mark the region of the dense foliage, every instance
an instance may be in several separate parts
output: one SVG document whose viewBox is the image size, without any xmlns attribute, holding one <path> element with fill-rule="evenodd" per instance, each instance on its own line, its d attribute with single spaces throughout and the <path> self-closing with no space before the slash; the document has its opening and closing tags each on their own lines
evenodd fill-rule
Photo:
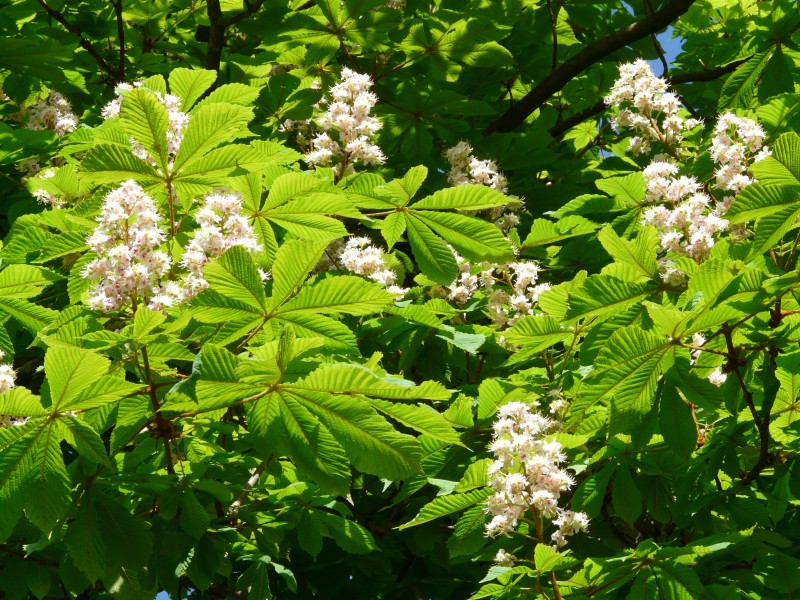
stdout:
<svg viewBox="0 0 800 600">
<path fill-rule="evenodd" d="M 176 598 L 778 598 L 800 593 L 800 345 L 800 92 L 800 12 L 791 0 L 606 1 L 558 0 L 264 0 L 220 2 L 0 0 L 0 174 L 2 178 L 0 274 L 0 589 L 4 598 L 152 598 L 161 590 Z M 661 44 L 668 25 L 683 49 L 668 61 Z"/>
</svg>

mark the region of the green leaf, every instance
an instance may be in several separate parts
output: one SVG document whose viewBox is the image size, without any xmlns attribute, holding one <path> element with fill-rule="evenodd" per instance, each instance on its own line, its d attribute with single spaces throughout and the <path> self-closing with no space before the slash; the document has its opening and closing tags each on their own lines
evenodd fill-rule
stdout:
<svg viewBox="0 0 800 600">
<path fill-rule="evenodd" d="M 408 240 L 410 244 L 416 261 L 422 273 L 434 281 L 446 286 L 452 284 L 458 274 L 458 267 L 453 253 L 433 232 L 425 222 L 417 218 L 412 213 L 406 217 Z"/>
<path fill-rule="evenodd" d="M 184 133 L 180 148 L 175 158 L 173 169 L 174 173 L 180 173 L 184 166 L 188 167 L 218 145 L 249 134 L 247 126 L 253 116 L 252 108 L 223 103 L 215 103 L 200 105 L 193 111 Z"/>
<path fill-rule="evenodd" d="M 116 184 L 128 179 L 132 179 L 146 187 L 159 181 L 161 177 L 152 166 L 143 160 L 134 156 L 128 149 L 110 145 L 102 145 L 92 148 L 81 162 L 81 171 L 86 174 L 86 178 L 94 185 L 109 184 Z"/>
<path fill-rule="evenodd" d="M 49 384 L 52 401 L 52 408 L 54 412 L 70 405 L 70 401 L 78 397 L 82 391 L 89 387 L 92 383 L 105 376 L 109 367 L 109 360 L 90 351 L 66 346 L 54 346 L 47 350 L 44 361 L 45 370 Z"/>
<path fill-rule="evenodd" d="M 288 312 L 305 311 L 312 311 L 318 314 L 338 314 L 365 315 L 375 313 L 386 307 L 393 300 L 394 296 L 379 285 L 356 276 L 347 276 L 343 275 L 326 278 L 311 285 L 303 287 L 297 295 L 281 307 L 277 312 L 282 316 Z"/>
<path fill-rule="evenodd" d="M 642 507 L 642 498 L 631 474 L 627 463 L 623 463 L 617 470 L 614 479 L 612 493 L 612 503 L 617 514 L 628 523 L 632 523 L 638 518 L 641 513 Z"/>
<path fill-rule="evenodd" d="M 30 495 L 25 506 L 25 511 L 30 521 L 45 533 L 49 533 L 63 517 L 70 505 L 72 485 L 63 460 L 60 442 L 63 438 L 63 424 L 59 421 L 50 421 L 43 424 L 42 432 L 32 453 L 31 476 L 31 485 L 27 488 Z"/>
<path fill-rule="evenodd" d="M 505 334 L 506 338 L 510 343 L 523 345 L 522 350 L 527 353 L 537 353 L 566 340 L 570 339 L 573 335 L 565 326 L 549 315 L 531 315 L 525 317 L 514 324 Z"/>
<path fill-rule="evenodd" d="M 383 418 L 378 415 L 367 401 L 356 397 L 293 389 L 292 397 L 317 417 L 334 436 L 343 447 L 347 456 L 358 469 L 394 481 L 401 480 L 420 471 L 419 460 L 420 453 L 418 443 L 413 437 L 400 433 Z"/>
<path fill-rule="evenodd" d="M 305 407 L 290 394 L 279 394 L 281 399 L 280 412 L 284 430 L 284 441 L 290 457 L 297 465 L 323 487 L 344 495 L 348 493 L 350 485 L 350 470 L 345 451 L 325 426 Z"/>
<path fill-rule="evenodd" d="M 661 395 L 659 417 L 659 428 L 662 436 L 672 450 L 682 456 L 689 456 L 697 447 L 697 438 L 698 434 L 697 427 L 694 421 L 691 410 L 681 397 L 676 389 L 670 385 L 665 385 Z"/>
<path fill-rule="evenodd" d="M 172 70 L 169 75 L 169 81 L 170 91 L 182 99 L 181 108 L 184 112 L 188 111 L 207 90 L 215 83 L 217 76 L 216 71 L 204 70 L 194 70 L 180 67 Z"/>
<path fill-rule="evenodd" d="M 414 518 L 414 519 L 396 528 L 401 530 L 428 522 L 447 515 L 457 512 L 475 505 L 487 498 L 492 493 L 492 489 L 480 489 L 462 494 L 452 494 L 445 496 L 438 497 L 423 507 Z"/>
<path fill-rule="evenodd" d="M 378 547 L 372 535 L 366 528 L 355 522 L 323 510 L 311 510 L 309 515 L 319 528 L 326 532 L 342 550 L 352 554 L 365 554 L 375 551 Z"/>
<path fill-rule="evenodd" d="M 498 228 L 491 223 L 483 220 L 455 213 L 442 213 L 431 211 L 414 211 L 412 218 L 420 220 L 452 245 L 461 254 L 469 260 L 477 262 L 489 260 L 498 262 L 502 262 L 513 258 L 513 252 L 508 242 Z"/>
<path fill-rule="evenodd" d="M 39 396 L 33 395 L 28 389 L 21 387 L 16 387 L 0 394 L 0 415 L 15 417 L 29 417 L 46 416 L 50 414 L 50 411 L 42 406 Z"/>
<path fill-rule="evenodd" d="M 442 385 L 432 381 L 425 381 L 418 385 L 414 385 L 408 380 L 380 378 L 365 367 L 353 364 L 322 364 L 305 378 L 290 385 L 295 388 L 346 394 L 361 394 L 377 398 L 407 400 L 427 399 L 444 401 L 449 400 L 451 394 Z"/>
<path fill-rule="evenodd" d="M 662 369 L 666 365 L 668 353 L 672 347 L 668 340 L 645 332 L 634 326 L 618 329 L 609 339 L 597 358 L 593 369 L 572 406 L 571 415 L 580 416 L 590 407 L 602 400 L 609 400 L 611 408 L 611 433 L 620 432 L 629 434 L 651 408 Z"/>
<path fill-rule="evenodd" d="M 545 246 L 574 237 L 588 234 L 594 232 L 597 228 L 596 224 L 580 216 L 574 215 L 565 217 L 554 223 L 546 219 L 535 219 L 529 234 L 523 243 L 523 247 L 527 248 L 530 247 Z"/>
<path fill-rule="evenodd" d="M 639 302 L 657 290 L 657 285 L 651 281 L 632 282 L 624 281 L 610 275 L 598 274 L 588 278 L 578 292 L 568 294 L 568 309 L 564 318 L 568 320 L 597 316 L 604 319 L 612 317 Z"/>
<path fill-rule="evenodd" d="M 390 402 L 384 400 L 370 399 L 371 406 L 388 416 L 420 433 L 439 440 L 449 444 L 463 445 L 457 433 L 441 414 L 431 407 L 424 405 L 408 405 Z"/>
<path fill-rule="evenodd" d="M 104 443 L 100 436 L 91 426 L 75 417 L 70 416 L 61 420 L 65 427 L 64 436 L 67 442 L 75 448 L 81 456 L 95 462 L 107 467 L 112 466 L 107 454 Z"/>
<path fill-rule="evenodd" d="M 746 62 L 738 67 L 728 78 L 723 85 L 718 104 L 718 108 L 720 112 L 733 108 L 749 108 L 753 98 L 757 82 L 771 55 L 771 51 L 765 51 L 754 55 Z"/>
<path fill-rule="evenodd" d="M 212 261 L 204 267 L 204 275 L 212 289 L 225 297 L 242 303 L 252 308 L 254 312 L 266 313 L 266 296 L 262 282 L 256 266 L 249 252 L 240 246 L 234 246 L 226 251 L 220 258 Z"/>
<path fill-rule="evenodd" d="M 120 122 L 125 132 L 142 145 L 145 150 L 153 157 L 157 166 L 162 172 L 166 172 L 168 151 L 166 134 L 169 126 L 169 119 L 167 110 L 154 94 L 141 88 L 130 90 L 124 97 L 120 111 Z"/>
<path fill-rule="evenodd" d="M 629 241 L 618 236 L 611 226 L 607 226 L 598 233 L 598 239 L 608 253 L 618 262 L 633 266 L 643 277 L 654 278 L 658 273 L 658 268 L 656 257 L 659 245 L 658 235 L 654 227 L 646 227 L 641 230 L 635 240 Z"/>
<path fill-rule="evenodd" d="M 5 313 L 21 323 L 26 329 L 32 333 L 37 334 L 48 326 L 55 319 L 57 315 L 56 311 L 29 302 L 22 299 L 7 297 L 0 297 L 0 313 Z"/>
<path fill-rule="evenodd" d="M 272 299 L 274 306 L 278 306 L 286 301 L 301 285 L 319 261 L 327 245 L 326 241 L 314 240 L 292 240 L 283 244 L 276 254 L 272 267 L 272 274 L 274 282 L 272 292 Z"/>
<path fill-rule="evenodd" d="M 416 210 L 422 209 L 439 210 L 452 209 L 470 211 L 480 210 L 507 205 L 510 199 L 500 192 L 489 187 L 477 184 L 466 184 L 437 191 L 432 195 L 422 199 L 414 204 L 412 208 Z"/>
</svg>

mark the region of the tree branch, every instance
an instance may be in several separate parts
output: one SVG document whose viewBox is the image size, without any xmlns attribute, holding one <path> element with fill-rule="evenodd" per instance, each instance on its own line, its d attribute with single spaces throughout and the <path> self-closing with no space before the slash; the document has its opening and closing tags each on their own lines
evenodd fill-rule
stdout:
<svg viewBox="0 0 800 600">
<path fill-rule="evenodd" d="M 125 78 L 125 32 L 124 28 L 122 0 L 112 0 L 112 4 L 115 12 L 117 24 L 119 47 L 118 72 L 118 79 L 123 82 Z"/>
<path fill-rule="evenodd" d="M 699 82 L 711 81 L 731 72 L 750 59 L 752 57 L 747 57 L 716 68 L 670 75 L 665 78 L 670 85 L 678 85 Z M 601 100 L 579 111 L 560 121 L 548 131 L 554 137 L 558 137 L 574 126 L 597 114 L 603 112 L 608 106 Z"/>
<path fill-rule="evenodd" d="M 207 44 L 207 53 L 206 68 L 218 72 L 221 64 L 221 57 L 225 40 L 225 20 L 221 9 L 220 0 L 207 0 L 207 14 L 210 23 L 209 36 Z"/>
<path fill-rule="evenodd" d="M 121 74 L 111 67 L 108 63 L 89 41 L 83 35 L 79 27 L 68 22 L 63 14 L 49 6 L 45 0 L 38 0 L 39 4 L 43 7 L 47 14 L 63 26 L 68 31 L 78 37 L 79 44 L 94 58 L 103 71 L 105 71 L 114 82 L 118 83 L 122 82 Z"/>
<path fill-rule="evenodd" d="M 226 27 L 233 25 L 254 14 L 263 4 L 264 0 L 257 0 L 251 4 L 247 0 L 243 0 L 245 10 L 242 12 L 226 20 Z"/>
<path fill-rule="evenodd" d="M 559 91 L 576 76 L 586 69 L 612 53 L 628 45 L 664 28 L 686 12 L 696 0 L 671 0 L 660 10 L 599 40 L 585 48 L 549 74 L 516 104 L 489 125 L 484 131 L 484 135 L 496 132 L 510 132 L 525 121 L 527 117 L 540 107 L 552 96 Z"/>
</svg>

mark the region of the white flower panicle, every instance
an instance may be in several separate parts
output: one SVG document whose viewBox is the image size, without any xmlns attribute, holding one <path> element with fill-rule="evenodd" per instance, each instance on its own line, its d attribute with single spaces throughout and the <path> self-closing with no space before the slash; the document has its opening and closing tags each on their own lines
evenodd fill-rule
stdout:
<svg viewBox="0 0 800 600">
<path fill-rule="evenodd" d="M 643 214 L 643 223 L 655 226 L 659 230 L 661 249 L 691 257 L 699 262 L 707 257 L 715 242 L 715 235 L 728 229 L 728 221 L 722 218 L 720 211 L 711 197 L 701 191 L 701 184 L 692 177 L 678 176 L 678 167 L 672 163 L 657 159 L 644 169 L 643 174 L 647 188 L 647 201 L 659 203 L 645 210 Z"/>
<path fill-rule="evenodd" d="M 187 269 L 188 273 L 183 282 L 183 299 L 191 298 L 208 286 L 203 276 L 203 266 L 213 258 L 219 258 L 229 247 L 240 246 L 250 252 L 257 252 L 262 249 L 251 226 L 242 212 L 242 197 L 235 193 L 216 192 L 206 196 L 202 206 L 194 216 L 199 227 L 195 232 L 180 261 L 181 266 Z"/>
<path fill-rule="evenodd" d="M 466 141 L 461 141 L 455 146 L 445 151 L 445 157 L 451 166 L 448 176 L 448 182 L 454 186 L 466 184 L 477 184 L 486 185 L 504 194 L 507 190 L 507 179 L 500 171 L 495 162 L 490 160 L 480 160 L 472 155 L 473 149 Z"/>
<path fill-rule="evenodd" d="M 88 304 L 93 308 L 104 311 L 112 311 L 132 302 L 146 301 L 158 288 L 161 277 L 167 273 L 171 265 L 170 257 L 159 248 L 167 237 L 159 225 L 161 218 L 155 203 L 134 180 L 127 180 L 105 196 L 97 226 L 86 243 L 99 256 L 86 266 L 83 275 L 87 279 L 99 281 L 90 292 Z"/>
<path fill-rule="evenodd" d="M 369 114 L 377 102 L 377 97 L 370 89 L 374 83 L 368 75 L 360 74 L 345 67 L 341 71 L 342 81 L 331 88 L 326 110 L 318 120 L 318 124 L 322 130 L 313 137 L 311 151 L 306 154 L 306 162 L 312 165 L 327 166 L 337 166 L 340 177 L 353 173 L 356 164 L 371 165 L 382 164 L 386 161 L 383 152 L 371 139 L 382 128 L 380 120 Z"/>
<path fill-rule="evenodd" d="M 648 63 L 642 59 L 638 59 L 632 63 L 626 63 L 619 66 L 619 77 L 604 100 L 607 105 L 622 107 L 612 124 L 617 130 L 632 129 L 639 134 L 631 138 L 629 149 L 636 155 L 649 153 L 652 140 L 667 144 L 679 142 L 684 132 L 696 128 L 701 122 L 696 119 L 685 119 L 678 115 L 681 105 L 679 97 L 669 90 L 667 82 L 662 78 L 656 77 Z"/>
<path fill-rule="evenodd" d="M 380 284 L 397 297 L 403 297 L 409 290 L 396 285 L 397 274 L 387 266 L 384 250 L 373 244 L 370 238 L 363 236 L 361 237 L 351 237 L 346 241 L 339 239 L 332 241 L 328 246 L 316 267 L 316 271 L 345 269 L 353 273 L 364 276 Z"/>
<path fill-rule="evenodd" d="M 408 290 L 395 285 L 397 276 L 395 272 L 388 268 L 384 258 L 384 253 L 379 247 L 372 245 L 371 239 L 367 237 L 352 237 L 345 244 L 338 253 L 338 261 L 349 271 L 369 278 L 375 281 L 397 296 L 403 296 Z"/>
<path fill-rule="evenodd" d="M 754 182 L 748 171 L 750 164 L 757 162 L 770 155 L 770 149 L 763 144 L 766 135 L 762 127 L 756 121 L 727 112 L 721 115 L 718 119 L 712 140 L 711 157 L 717 165 L 715 172 L 716 182 L 716 187 L 726 192 L 732 192 L 735 196 L 745 187 Z"/>
<path fill-rule="evenodd" d="M 53 130 L 59 138 L 76 129 L 79 121 L 78 116 L 73 112 L 71 104 L 67 98 L 55 91 L 51 91 L 48 97 L 40 101 L 26 111 L 27 120 L 25 127 L 32 130 Z"/>
<path fill-rule="evenodd" d="M 490 447 L 496 458 L 488 468 L 489 484 L 494 493 L 488 498 L 486 512 L 493 517 L 486 527 L 486 534 L 491 537 L 506 534 L 513 530 L 528 511 L 532 511 L 535 517 L 549 518 L 558 528 L 551 538 L 557 547 L 566 544 L 566 537 L 588 529 L 589 520 L 585 514 L 562 510 L 558 506 L 560 496 L 574 485 L 574 478 L 559 465 L 565 460 L 561 445 L 555 441 L 547 441 L 546 435 L 558 426 L 556 422 L 540 413 L 524 402 L 509 402 L 500 408 L 494 426 L 494 439 Z"/>
<path fill-rule="evenodd" d="M 0 394 L 4 393 L 16 386 L 15 379 L 15 372 L 11 364 L 0 364 Z M 4 352 L 0 349 L 0 360 L 5 356 Z"/>
</svg>

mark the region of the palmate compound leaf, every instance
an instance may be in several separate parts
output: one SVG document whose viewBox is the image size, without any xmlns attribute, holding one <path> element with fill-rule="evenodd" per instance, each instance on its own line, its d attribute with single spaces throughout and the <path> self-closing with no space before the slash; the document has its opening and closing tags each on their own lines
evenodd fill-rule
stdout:
<svg viewBox="0 0 800 600">
<path fill-rule="evenodd" d="M 37 397 L 19 387 L 5 395 L 1 407 L 11 415 L 31 418 L 22 428 L 0 428 L 0 497 L 5 498 L 12 495 L 30 493 L 24 507 L 30 520 L 44 532 L 48 532 L 63 516 L 71 501 L 71 486 L 64 462 L 60 441 L 65 440 L 82 456 L 90 461 L 102 464 L 107 462 L 104 446 L 98 434 L 86 424 L 64 412 L 88 406 L 96 406 L 121 398 L 137 386 L 106 376 L 110 361 L 89 351 L 67 346 L 50 347 L 45 356 L 45 369 L 52 405 L 43 407 Z"/>
<path fill-rule="evenodd" d="M 631 433 L 652 406 L 661 373 L 669 366 L 669 353 L 673 346 L 664 338 L 650 334 L 635 326 L 618 329 L 610 338 L 596 360 L 592 371 L 584 382 L 570 410 L 570 421 L 578 420 L 592 405 L 605 400 L 610 406 L 610 433 Z"/>
</svg>

